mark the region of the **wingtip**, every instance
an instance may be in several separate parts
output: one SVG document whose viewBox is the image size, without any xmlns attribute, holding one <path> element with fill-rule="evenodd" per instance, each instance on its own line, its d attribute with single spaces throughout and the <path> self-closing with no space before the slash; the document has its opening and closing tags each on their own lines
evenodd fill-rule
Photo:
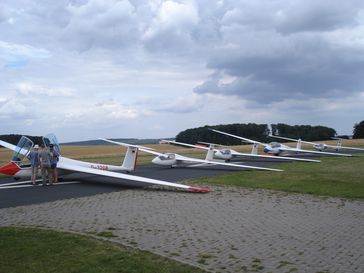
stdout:
<svg viewBox="0 0 364 273">
<path fill-rule="evenodd" d="M 189 190 L 193 192 L 203 193 L 207 193 L 211 190 L 205 188 L 195 187 L 189 187 Z"/>
</svg>

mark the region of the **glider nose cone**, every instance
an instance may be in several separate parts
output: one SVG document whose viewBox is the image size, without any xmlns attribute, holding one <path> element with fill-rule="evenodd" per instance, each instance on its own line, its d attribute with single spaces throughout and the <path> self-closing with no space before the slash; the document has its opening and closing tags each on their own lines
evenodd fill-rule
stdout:
<svg viewBox="0 0 364 273">
<path fill-rule="evenodd" d="M 5 165 L 1 167 L 0 168 L 0 173 L 1 173 L 12 176 L 15 175 L 19 170 L 20 172 L 20 167 L 15 163 L 14 162 L 10 162 Z"/>
</svg>

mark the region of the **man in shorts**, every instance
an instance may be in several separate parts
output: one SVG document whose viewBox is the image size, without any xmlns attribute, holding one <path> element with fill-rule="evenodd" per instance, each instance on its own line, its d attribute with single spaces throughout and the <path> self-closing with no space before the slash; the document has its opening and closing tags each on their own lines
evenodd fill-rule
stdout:
<svg viewBox="0 0 364 273">
<path fill-rule="evenodd" d="M 47 185 L 46 184 L 47 178 L 51 186 L 52 184 L 53 186 L 53 182 L 51 178 L 51 165 L 50 160 L 51 154 L 48 148 L 46 148 L 44 144 L 41 144 L 41 148 L 38 154 L 39 162 L 40 162 L 43 186 Z"/>
<path fill-rule="evenodd" d="M 54 148 L 54 145 L 52 144 L 49 145 L 50 156 L 51 172 L 52 170 L 53 183 L 58 182 L 57 165 L 59 158 L 60 155 L 59 154 Z"/>
<path fill-rule="evenodd" d="M 38 155 L 39 145 L 36 144 L 30 152 L 29 155 L 29 159 L 31 164 L 32 174 L 31 178 L 33 186 L 37 184 L 36 181 L 38 174 L 39 165 L 40 165 L 39 159 Z"/>
</svg>

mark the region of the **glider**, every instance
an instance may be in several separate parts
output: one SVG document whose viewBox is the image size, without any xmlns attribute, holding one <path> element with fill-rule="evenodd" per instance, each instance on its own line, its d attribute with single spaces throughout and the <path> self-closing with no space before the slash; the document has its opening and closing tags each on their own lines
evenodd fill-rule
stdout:
<svg viewBox="0 0 364 273">
<path fill-rule="evenodd" d="M 320 160 L 306 159 L 302 158 L 286 157 L 276 156 L 274 157 L 266 155 L 259 155 L 257 154 L 258 150 L 257 148 L 258 144 L 254 144 L 251 153 L 244 153 L 238 152 L 232 149 L 214 149 L 214 156 L 221 159 L 228 160 L 232 159 L 232 158 L 241 156 L 248 157 L 263 158 L 274 159 L 278 159 L 294 161 L 316 162 L 320 162 Z M 209 148 L 205 146 L 188 144 L 179 142 L 166 140 L 162 140 L 162 142 L 167 143 L 175 144 L 179 145 L 201 149 L 209 150 Z M 198 143 L 210 145 L 208 146 L 213 147 L 221 146 L 222 145 L 211 143 L 204 142 L 200 142 Z"/>
<path fill-rule="evenodd" d="M 210 191 L 207 189 L 196 187 L 153 179 L 117 172 L 114 171 L 125 171 L 129 172 L 134 170 L 137 158 L 138 150 L 141 146 L 126 144 L 122 144 L 128 148 L 125 157 L 121 166 L 117 166 L 104 164 L 91 163 L 60 156 L 57 168 L 59 176 L 75 173 L 81 173 L 94 175 L 102 177 L 113 178 L 117 179 L 122 184 L 130 186 L 131 185 L 143 186 L 156 185 L 178 188 L 190 191 L 204 193 Z M 8 163 L 0 168 L 0 172 L 12 176 L 17 179 L 31 176 L 31 169 L 30 164 L 25 164 L 27 156 L 35 144 L 28 138 L 23 135 L 17 146 L 0 140 L 0 145 L 14 151 L 11 162 Z M 45 145 L 53 144 L 55 148 L 60 154 L 60 149 L 56 137 L 52 134 L 42 138 Z M 149 149 L 143 146 L 143 150 L 148 150 Z"/>
<path fill-rule="evenodd" d="M 259 167 L 244 165 L 236 164 L 232 164 L 218 161 L 214 161 L 213 158 L 214 151 L 211 146 L 208 151 L 205 159 L 200 159 L 183 156 L 175 153 L 161 153 L 151 150 L 152 149 L 139 148 L 139 150 L 148 153 L 152 154 L 157 156 L 152 160 L 152 163 L 163 166 L 176 167 L 182 165 L 191 164 L 196 164 L 191 166 L 193 167 L 211 165 L 215 165 L 233 167 L 247 169 L 267 170 L 272 171 L 281 171 L 283 170 L 276 169 Z M 119 145 L 124 145 L 124 143 L 114 141 L 106 139 L 100 138 L 100 139 L 105 141 L 111 143 Z"/>
<path fill-rule="evenodd" d="M 359 148 L 342 146 L 342 138 L 332 138 L 338 140 L 337 144 L 335 145 L 330 145 L 323 143 L 318 143 L 306 141 L 304 141 L 300 139 L 295 139 L 284 137 L 274 135 L 270 135 L 270 137 L 297 142 L 297 146 L 300 146 L 300 143 L 310 144 L 312 145 L 314 149 L 321 151 L 331 150 L 334 151 L 338 151 L 342 149 L 345 150 L 364 151 L 364 149 L 363 148 Z"/>
<path fill-rule="evenodd" d="M 302 153 L 307 153 L 325 155 L 345 156 L 349 157 L 353 155 L 347 154 L 335 153 L 306 150 L 302 149 L 299 147 L 293 148 L 277 142 L 265 143 L 264 143 L 239 136 L 238 136 L 224 132 L 209 128 L 209 130 L 222 134 L 242 140 L 242 141 L 254 144 L 260 145 L 264 147 L 263 151 L 266 153 L 276 155 L 274 156 Z"/>
</svg>

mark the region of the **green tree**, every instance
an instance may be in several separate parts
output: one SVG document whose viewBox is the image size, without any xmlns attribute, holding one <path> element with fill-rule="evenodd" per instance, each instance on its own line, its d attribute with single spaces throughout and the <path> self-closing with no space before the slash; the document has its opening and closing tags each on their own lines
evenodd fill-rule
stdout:
<svg viewBox="0 0 364 273">
<path fill-rule="evenodd" d="M 361 123 L 355 124 L 353 134 L 353 138 L 364 138 L 364 119 L 363 121 L 359 122 Z"/>
</svg>

